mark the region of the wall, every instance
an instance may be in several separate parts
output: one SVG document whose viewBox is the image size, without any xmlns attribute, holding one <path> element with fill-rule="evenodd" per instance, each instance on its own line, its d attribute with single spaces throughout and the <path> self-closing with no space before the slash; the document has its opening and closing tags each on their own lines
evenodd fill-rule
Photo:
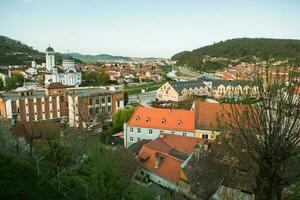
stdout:
<svg viewBox="0 0 300 200">
<path fill-rule="evenodd" d="M 176 184 L 156 174 L 146 169 L 142 168 L 139 173 L 142 171 L 144 172 L 144 175 L 145 177 L 147 173 L 149 175 L 149 179 L 154 182 L 164 187 L 168 188 L 172 190 L 178 191 L 179 188 L 178 187 Z"/>
<path fill-rule="evenodd" d="M 153 140 L 157 138 L 162 133 L 159 131 L 163 131 L 163 133 L 181 135 L 182 137 L 183 133 L 186 133 L 186 136 L 193 137 L 194 137 L 194 133 L 193 132 L 183 131 L 170 130 L 158 129 L 147 128 L 139 127 L 131 127 L 133 128 L 133 132 L 130 131 L 130 128 L 132 128 L 125 123 L 124 124 L 124 143 L 125 147 L 129 147 L 140 139 L 149 139 Z M 138 128 L 141 128 L 141 132 L 139 134 L 137 131 Z M 152 130 L 152 134 L 149 134 L 149 130 Z M 130 141 L 130 137 L 134 138 L 133 139 L 133 141 Z"/>
<path fill-rule="evenodd" d="M 195 130 L 195 137 L 198 138 L 203 138 L 202 134 L 203 135 L 206 134 L 208 135 L 208 139 L 211 140 L 215 140 L 217 135 L 218 135 L 221 133 L 217 131 L 203 130 Z"/>
<path fill-rule="evenodd" d="M 178 94 L 172 86 L 167 82 L 168 83 L 166 83 L 160 87 L 157 91 L 156 98 L 161 101 L 172 101 L 176 102 L 179 101 L 178 96 Z"/>
</svg>

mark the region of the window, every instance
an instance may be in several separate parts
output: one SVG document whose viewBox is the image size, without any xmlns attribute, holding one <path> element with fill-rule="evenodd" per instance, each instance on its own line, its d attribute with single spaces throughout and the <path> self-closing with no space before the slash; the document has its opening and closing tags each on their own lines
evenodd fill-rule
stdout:
<svg viewBox="0 0 300 200">
<path fill-rule="evenodd" d="M 160 130 L 160 134 L 163 134 L 165 132 L 162 130 Z"/>
<path fill-rule="evenodd" d="M 102 107 L 102 113 L 105 113 L 106 111 L 106 107 Z"/>
<path fill-rule="evenodd" d="M 149 129 L 149 134 L 152 134 L 153 133 L 152 129 Z"/>
<path fill-rule="evenodd" d="M 120 101 L 117 101 L 117 107 L 120 107 Z"/>
<path fill-rule="evenodd" d="M 137 128 L 137 132 L 140 133 L 141 133 L 141 128 Z"/>
<path fill-rule="evenodd" d="M 140 117 L 138 115 L 136 118 L 136 121 L 139 121 L 140 119 Z"/>
<path fill-rule="evenodd" d="M 130 137 L 130 141 L 133 141 L 133 137 Z"/>
<path fill-rule="evenodd" d="M 165 124 L 166 122 L 165 118 L 164 120 L 163 118 L 161 121 L 161 124 Z"/>
<path fill-rule="evenodd" d="M 93 103 L 93 98 L 91 97 L 89 97 L 89 105 L 92 105 Z"/>
<path fill-rule="evenodd" d="M 105 104 L 105 97 L 102 97 L 102 104 Z"/>
<path fill-rule="evenodd" d="M 96 100 L 96 104 L 100 104 L 100 97 L 97 97 Z"/>
<path fill-rule="evenodd" d="M 100 113 L 100 108 L 98 107 L 95 108 L 95 113 L 98 114 Z"/>
<path fill-rule="evenodd" d="M 140 141 L 141 139 L 142 138 L 137 138 L 137 141 Z"/>
<path fill-rule="evenodd" d="M 91 115 L 95 114 L 93 112 L 93 108 L 89 108 L 89 114 Z"/>
<path fill-rule="evenodd" d="M 172 130 L 171 134 L 175 134 L 174 130 L 173 132 Z"/>
<path fill-rule="evenodd" d="M 133 132 L 133 127 L 130 127 L 130 132 Z"/>
<path fill-rule="evenodd" d="M 184 133 L 183 132 L 183 136 L 186 136 L 188 134 Z"/>
<path fill-rule="evenodd" d="M 148 117 L 144 120 L 147 122 L 151 121 L 150 120 L 150 118 Z"/>
<path fill-rule="evenodd" d="M 111 103 L 111 96 L 108 96 L 107 98 L 107 102 L 110 103 Z"/>
<path fill-rule="evenodd" d="M 182 123 L 181 119 L 180 121 L 179 119 L 177 122 L 177 125 L 181 125 Z"/>
<path fill-rule="evenodd" d="M 111 113 L 112 108 L 111 110 L 111 106 L 108 106 L 107 108 L 109 113 L 110 111 Z"/>
<path fill-rule="evenodd" d="M 202 138 L 204 139 L 208 139 L 208 134 L 202 134 Z"/>
</svg>

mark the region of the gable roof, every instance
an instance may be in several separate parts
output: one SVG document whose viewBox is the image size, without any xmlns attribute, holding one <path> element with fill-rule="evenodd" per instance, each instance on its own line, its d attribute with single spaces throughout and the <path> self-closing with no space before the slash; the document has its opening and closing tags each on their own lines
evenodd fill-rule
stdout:
<svg viewBox="0 0 300 200">
<path fill-rule="evenodd" d="M 45 88 L 50 89 L 57 89 L 61 88 L 65 88 L 69 87 L 59 82 L 54 82 L 52 83 L 51 83 Z"/>
<path fill-rule="evenodd" d="M 255 81 L 238 80 L 225 80 L 217 79 L 215 80 L 211 80 L 212 84 L 213 89 L 214 88 L 217 87 L 221 85 L 224 85 L 225 87 L 230 86 L 235 86 L 233 87 L 239 86 L 239 85 L 243 87 L 247 85 L 249 86 L 253 86 L 255 85 Z"/>
<path fill-rule="evenodd" d="M 150 142 L 144 145 L 140 151 L 137 159 L 140 164 L 145 168 L 150 171 L 176 184 L 179 179 L 180 169 L 181 164 L 186 160 L 193 151 L 194 148 L 197 143 L 202 143 L 203 145 L 206 139 L 188 137 L 169 134 L 161 134 L 161 136 Z M 155 163 L 157 152 L 162 156 L 162 160 L 158 167 L 155 167 Z"/>
<path fill-rule="evenodd" d="M 193 111 L 174 109 L 164 109 L 160 108 L 144 107 L 138 106 L 130 119 L 128 123 L 128 126 L 153 128 L 167 130 L 175 130 L 193 132 L 195 129 L 195 112 Z"/>
<path fill-rule="evenodd" d="M 169 82 L 169 83 L 178 93 L 185 89 L 188 90 L 189 88 L 193 88 L 193 90 L 196 86 L 197 88 L 202 87 L 208 87 L 200 80 L 192 80 L 190 81 L 183 81 Z"/>
</svg>

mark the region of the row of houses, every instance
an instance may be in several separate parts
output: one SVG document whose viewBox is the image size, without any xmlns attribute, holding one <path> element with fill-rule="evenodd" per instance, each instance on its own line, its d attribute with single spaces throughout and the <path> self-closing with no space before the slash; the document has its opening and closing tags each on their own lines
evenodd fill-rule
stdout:
<svg viewBox="0 0 300 200">
<path fill-rule="evenodd" d="M 246 96 L 254 98 L 258 97 L 258 86 L 253 81 L 231 80 L 225 80 L 209 78 L 204 76 L 196 80 L 172 82 L 168 82 L 161 86 L 157 91 L 156 98 L 161 101 L 172 101 L 174 102 L 183 101 L 193 96 L 202 96 L 216 98 L 216 99 L 223 98 L 229 98 L 244 97 Z"/>
<path fill-rule="evenodd" d="M 97 115 L 106 115 L 108 118 L 119 109 L 124 108 L 124 98 L 122 92 L 111 90 L 107 88 L 97 87 L 85 87 L 75 88 L 66 86 L 61 83 L 51 83 L 45 88 L 37 88 L 33 86 L 23 86 L 11 91 L 0 93 L 0 117 L 13 120 L 14 121 L 26 121 L 28 122 L 44 120 L 56 120 L 65 119 L 71 127 L 83 127 L 87 126 L 87 123 L 95 119 Z"/>
<path fill-rule="evenodd" d="M 141 166 L 136 174 L 136 178 L 145 183 L 153 182 L 164 187 L 178 192 L 192 199 L 196 197 L 192 194 L 190 182 L 191 178 L 191 164 L 195 159 L 199 159 L 199 155 L 204 152 L 209 150 L 210 145 L 213 144 L 216 137 L 220 134 L 220 130 L 218 126 L 217 116 L 223 112 L 230 111 L 231 107 L 230 104 L 211 103 L 196 101 L 190 110 L 167 109 L 147 107 L 137 107 L 135 111 L 128 122 L 124 124 L 124 130 L 123 134 L 124 142 L 124 146 L 128 148 L 136 155 L 136 159 Z M 248 195 L 249 199 L 253 198 L 252 194 L 242 193 L 238 188 L 233 190 L 234 195 Z M 214 199 L 222 190 L 218 191 L 214 195 Z"/>
</svg>

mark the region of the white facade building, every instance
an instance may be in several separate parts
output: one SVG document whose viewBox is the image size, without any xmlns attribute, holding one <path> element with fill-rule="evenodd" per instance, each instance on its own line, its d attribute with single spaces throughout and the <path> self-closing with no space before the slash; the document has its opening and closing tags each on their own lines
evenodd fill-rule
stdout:
<svg viewBox="0 0 300 200">
<path fill-rule="evenodd" d="M 51 83 L 59 82 L 65 85 L 78 87 L 81 83 L 82 79 L 81 76 L 81 72 L 77 72 L 75 66 L 75 62 L 73 58 L 69 56 L 67 56 L 63 58 L 62 67 L 59 67 L 55 66 L 55 61 L 54 52 L 53 48 L 49 47 L 46 50 L 46 68 L 45 81 L 45 85 L 49 85 Z"/>
</svg>

